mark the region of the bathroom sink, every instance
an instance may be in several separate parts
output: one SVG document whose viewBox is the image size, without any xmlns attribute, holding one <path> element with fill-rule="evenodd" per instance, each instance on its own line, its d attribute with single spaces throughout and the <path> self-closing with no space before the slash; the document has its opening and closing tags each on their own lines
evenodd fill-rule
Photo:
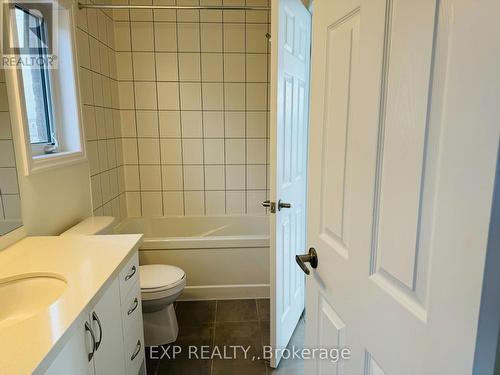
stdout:
<svg viewBox="0 0 500 375">
<path fill-rule="evenodd" d="M 0 329 L 7 326 L 17 323 L 34 315 L 54 303 L 62 294 L 66 288 L 67 284 L 63 277 L 55 274 L 22 274 L 4 279 L 0 279 L 0 302 L 1 306 L 0 313 Z"/>
</svg>

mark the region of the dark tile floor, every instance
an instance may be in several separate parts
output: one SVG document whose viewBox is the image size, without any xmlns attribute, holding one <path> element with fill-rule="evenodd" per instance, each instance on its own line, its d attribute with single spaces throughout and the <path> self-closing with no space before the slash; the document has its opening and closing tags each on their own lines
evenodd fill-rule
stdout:
<svg viewBox="0 0 500 375">
<path fill-rule="evenodd" d="M 282 361 L 278 369 L 274 370 L 268 367 L 266 363 L 262 358 L 262 349 L 264 345 L 269 345 L 269 299 L 233 300 L 179 302 L 175 305 L 179 328 L 179 334 L 176 342 L 162 348 L 146 348 L 147 369 L 148 375 L 188 375 L 266 375 L 271 374 L 304 375 L 304 369 L 302 361 L 292 360 Z M 302 346 L 304 341 L 304 322 L 302 318 L 289 345 Z M 227 348 L 226 356 L 233 359 L 204 359 L 201 351 L 203 346 L 207 351 L 207 358 L 217 347 L 220 351 L 220 355 L 224 357 L 223 346 Z M 246 356 L 243 350 L 239 349 L 233 352 L 232 346 L 250 347 Z M 174 345 L 182 351 L 173 357 Z M 191 359 L 188 359 L 190 348 L 192 352 Z M 194 355 L 195 347 L 198 358 Z"/>
</svg>

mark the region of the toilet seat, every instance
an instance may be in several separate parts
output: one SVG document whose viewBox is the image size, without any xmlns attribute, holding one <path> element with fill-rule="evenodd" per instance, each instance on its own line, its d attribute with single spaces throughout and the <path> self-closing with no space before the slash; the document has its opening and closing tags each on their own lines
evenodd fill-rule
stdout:
<svg viewBox="0 0 500 375">
<path fill-rule="evenodd" d="M 182 291 L 186 284 L 185 272 L 181 269 L 175 266 L 159 264 L 152 265 L 140 265 L 140 278 L 141 298 L 144 300 L 154 300 L 164 298 Z"/>
</svg>

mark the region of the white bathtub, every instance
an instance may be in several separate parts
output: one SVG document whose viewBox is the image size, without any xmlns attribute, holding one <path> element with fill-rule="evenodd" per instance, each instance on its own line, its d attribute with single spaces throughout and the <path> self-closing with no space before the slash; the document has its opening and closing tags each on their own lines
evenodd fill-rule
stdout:
<svg viewBox="0 0 500 375">
<path fill-rule="evenodd" d="M 141 265 L 155 263 L 175 265 L 185 270 L 187 277 L 187 286 L 180 300 L 239 298 L 269 298 L 269 222 L 267 216 L 216 216 L 212 217 L 175 217 L 153 218 L 127 218 L 114 229 L 118 233 L 143 233 L 145 238 L 139 253 Z"/>
</svg>

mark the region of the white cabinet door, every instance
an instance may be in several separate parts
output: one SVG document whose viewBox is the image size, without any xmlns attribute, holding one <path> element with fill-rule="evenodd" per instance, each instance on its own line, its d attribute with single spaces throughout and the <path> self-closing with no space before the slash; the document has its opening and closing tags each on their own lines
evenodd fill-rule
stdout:
<svg viewBox="0 0 500 375">
<path fill-rule="evenodd" d="M 123 337 L 121 314 L 120 292 L 119 287 L 119 280 L 115 279 L 102 297 L 92 310 L 90 318 L 92 323 L 92 328 L 96 336 L 96 348 L 94 357 L 95 371 L 95 375 L 122 375 L 125 373 L 124 360 Z"/>
<path fill-rule="evenodd" d="M 92 347 L 93 343 L 91 338 L 89 322 L 83 320 L 76 325 L 78 327 L 57 357 L 45 373 L 45 375 L 58 375 L 71 373 L 73 375 L 94 375 L 94 367 L 93 360 L 88 356 L 93 352 Z"/>
<path fill-rule="evenodd" d="M 498 99 L 500 48 L 499 39 L 490 37 L 500 33 L 498 0 L 473 1 L 401 0 L 315 0 L 314 5 L 313 30 L 309 176 L 308 239 L 319 255 L 318 267 L 307 279 L 307 348 L 350 347 L 352 358 L 339 364 L 329 361 L 306 361 L 306 374 L 470 375 L 472 371 L 500 128 Z"/>
</svg>

